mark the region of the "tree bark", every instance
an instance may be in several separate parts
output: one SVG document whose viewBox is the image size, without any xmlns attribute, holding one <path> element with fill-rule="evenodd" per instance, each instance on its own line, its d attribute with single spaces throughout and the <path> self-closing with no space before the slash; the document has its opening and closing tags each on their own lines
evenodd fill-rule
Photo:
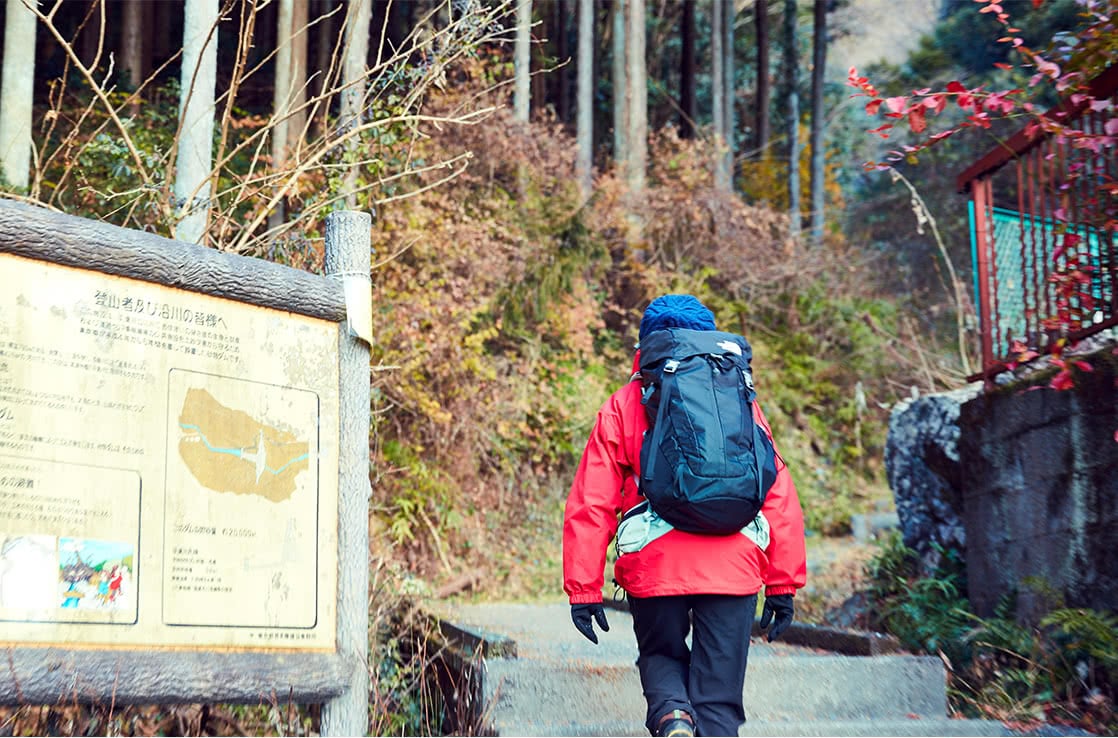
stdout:
<svg viewBox="0 0 1118 738">
<path fill-rule="evenodd" d="M 682 4 L 680 30 L 681 38 L 679 120 L 679 131 L 682 138 L 689 139 L 694 137 L 696 108 L 695 95 L 695 0 L 684 0 Z"/>
<path fill-rule="evenodd" d="M 810 142 L 811 154 L 811 236 L 813 243 L 817 246 L 821 245 L 824 231 L 825 183 L 825 152 L 824 131 L 825 121 L 824 98 L 824 86 L 827 44 L 827 14 L 829 7 L 829 0 L 814 0 L 814 13 L 811 124 Z"/>
<path fill-rule="evenodd" d="M 787 160 L 788 164 L 787 181 L 789 201 L 790 235 L 798 239 L 801 229 L 800 181 L 799 168 L 800 148 L 798 134 L 799 123 L 797 29 L 797 0 L 785 0 L 784 13 L 784 74 L 787 86 L 785 127 L 787 131 Z"/>
<path fill-rule="evenodd" d="M 140 0 L 123 0 L 123 13 L 121 33 L 121 67 L 126 76 L 130 90 L 137 90 L 143 82 L 145 71 L 143 61 L 145 41 L 143 35 L 144 26 L 143 21 L 145 3 Z"/>
<path fill-rule="evenodd" d="M 291 87 L 290 106 L 291 116 L 288 128 L 288 138 L 287 143 L 289 150 L 297 151 L 304 141 L 307 118 L 306 104 L 307 100 L 307 56 L 308 46 L 309 0 L 294 0 L 292 19 L 291 60 Z"/>
<path fill-rule="evenodd" d="M 12 186 L 25 190 L 29 186 L 32 148 L 33 91 L 37 20 L 33 12 L 19 0 L 6 0 L 3 57 L 5 61 L 19 59 L 21 63 L 5 63 L 0 71 L 0 175 Z"/>
<path fill-rule="evenodd" d="M 319 20 L 316 26 L 315 62 L 310 72 L 313 76 L 314 83 L 311 87 L 317 98 L 330 88 L 337 74 L 336 67 L 332 67 L 332 63 L 338 50 L 340 36 L 337 31 L 336 0 L 316 0 L 316 14 Z M 321 132 L 326 130 L 329 107 L 328 101 L 322 100 L 315 107 L 313 114 L 315 119 L 312 124 L 315 130 Z"/>
<path fill-rule="evenodd" d="M 629 94 L 628 116 L 629 120 L 628 135 L 629 154 L 626 177 L 631 194 L 641 194 L 644 190 L 647 161 L 647 89 L 645 9 L 645 0 L 628 0 L 628 16 L 627 73 Z"/>
<path fill-rule="evenodd" d="M 569 0 L 556 0 L 555 7 L 555 32 L 557 39 L 557 57 L 561 64 L 569 60 L 569 24 L 570 4 Z M 565 124 L 570 123 L 570 81 L 569 66 L 564 66 L 558 70 L 557 101 L 557 110 L 559 121 Z"/>
<path fill-rule="evenodd" d="M 612 59 L 614 150 L 615 165 L 625 172 L 630 154 L 628 141 L 629 123 L 629 86 L 627 82 L 627 31 L 626 26 L 627 0 L 614 0 L 612 11 Z"/>
<path fill-rule="evenodd" d="M 714 186 L 717 191 L 726 192 L 730 190 L 730 179 L 725 157 L 726 139 L 724 106 L 726 101 L 723 45 L 725 40 L 725 34 L 723 29 L 725 5 L 722 0 L 712 0 L 711 46 L 711 79 L 712 121 L 714 145 Z"/>
<path fill-rule="evenodd" d="M 96 68 L 95 61 L 100 61 L 98 54 L 101 49 L 104 33 L 104 15 L 105 5 L 99 0 L 89 0 L 88 7 L 83 9 L 83 17 L 88 17 L 78 39 L 79 56 L 84 64 L 93 72 Z"/>
<path fill-rule="evenodd" d="M 372 0 L 349 0 L 344 24 L 343 37 L 345 46 L 342 70 L 339 121 L 341 127 L 347 129 L 357 125 L 365 101 L 367 61 L 372 8 Z M 346 192 L 346 209 L 355 209 L 357 202 L 356 191 L 358 166 L 352 164 L 346 171 L 343 186 Z M 347 147 L 351 152 L 357 148 L 358 142 L 351 139 Z"/>
<path fill-rule="evenodd" d="M 273 168 L 277 171 L 284 170 L 288 156 L 291 123 L 293 31 L 294 25 L 294 7 L 296 0 L 279 0 L 277 12 L 276 33 L 276 47 L 273 92 L 273 116 L 271 146 L 271 156 Z M 273 228 L 284 222 L 286 218 L 285 205 L 282 199 L 273 212 L 269 214 L 269 228 Z"/>
<path fill-rule="evenodd" d="M 577 116 L 576 138 L 578 146 L 577 175 L 583 199 L 588 197 L 592 189 L 594 77 L 593 71 L 594 55 L 594 25 L 595 9 L 593 0 L 579 0 L 578 12 L 577 91 Z"/>
<path fill-rule="evenodd" d="M 216 79 L 219 11 L 218 0 L 186 0 L 184 14 L 183 52 L 182 56 L 180 113 L 181 129 L 177 154 L 174 194 L 180 205 L 180 219 L 175 228 L 175 238 L 200 245 L 205 242 L 209 216 Z"/>
<path fill-rule="evenodd" d="M 768 0 L 757 0 L 754 8 L 757 51 L 757 69 L 755 123 L 755 157 L 760 158 L 766 156 L 771 134 L 770 116 L 769 112 L 771 92 L 769 69 L 769 57 L 770 39 L 768 9 Z"/>
<path fill-rule="evenodd" d="M 528 122 L 530 114 L 530 40 L 532 9 L 532 0 L 517 0 L 516 13 L 516 30 L 514 60 L 515 70 L 514 105 L 514 119 L 521 122 Z"/>
<path fill-rule="evenodd" d="M 733 188 L 733 164 L 735 148 L 736 114 L 734 101 L 736 97 L 735 85 L 734 44 L 734 27 L 736 14 L 733 0 L 723 0 L 724 6 L 722 28 L 723 40 L 722 45 L 723 61 L 723 93 L 724 97 L 723 110 L 724 119 L 723 130 L 726 146 L 724 156 L 726 160 L 724 164 L 729 189 Z"/>
</svg>

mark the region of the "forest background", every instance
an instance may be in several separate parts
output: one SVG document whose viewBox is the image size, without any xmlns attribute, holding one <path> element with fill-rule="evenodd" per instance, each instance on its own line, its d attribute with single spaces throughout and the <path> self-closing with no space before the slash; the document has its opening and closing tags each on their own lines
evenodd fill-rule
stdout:
<svg viewBox="0 0 1118 738">
<path fill-rule="evenodd" d="M 964 386 L 977 352 L 966 198 L 955 191 L 955 176 L 1022 123 L 1011 119 L 946 140 L 885 172 L 863 168 L 913 134 L 898 132 L 890 142 L 865 133 L 876 124 L 845 84 L 850 65 L 871 76 L 885 96 L 962 79 L 968 87 L 1023 88 L 1032 73 L 999 38 L 1000 24 L 969 0 L 692 0 L 579 4 L 573 0 L 414 2 L 226 2 L 220 10 L 212 168 L 194 190 L 180 191 L 174 166 L 189 131 L 180 126 L 183 2 L 75 1 L 40 6 L 34 39 L 33 154 L 26 179 L 7 172 L 2 194 L 76 214 L 181 237 L 189 202 L 208 192 L 205 224 L 195 241 L 321 273 L 324 214 L 340 206 L 373 211 L 372 502 L 373 626 L 381 635 L 382 732 L 431 719 L 400 695 L 415 686 L 391 627 L 402 598 L 561 599 L 561 520 L 565 495 L 597 407 L 629 374 L 641 309 L 662 292 L 693 292 L 715 311 L 720 326 L 750 339 L 761 400 L 800 492 L 809 532 L 809 558 L 826 562 L 856 516 L 893 508 L 882 462 L 889 412 L 904 397 Z M 1006 0 L 1003 4 L 1031 48 L 1073 36 L 1088 23 L 1076 0 Z M 848 598 L 865 585 L 864 557 L 814 577 L 797 599 L 798 619 L 836 623 Z M 580 119 L 579 7 L 593 8 L 589 114 Z M 28 57 L 5 39 L 4 65 Z M 354 26 L 370 29 L 363 48 L 348 35 Z M 355 45 L 363 53 L 359 74 L 347 68 Z M 1038 105 L 1054 103 L 1052 92 L 1037 88 Z M 643 44 L 634 47 L 633 23 L 643 26 Z M 272 714 L 273 729 L 298 730 Z"/>
</svg>

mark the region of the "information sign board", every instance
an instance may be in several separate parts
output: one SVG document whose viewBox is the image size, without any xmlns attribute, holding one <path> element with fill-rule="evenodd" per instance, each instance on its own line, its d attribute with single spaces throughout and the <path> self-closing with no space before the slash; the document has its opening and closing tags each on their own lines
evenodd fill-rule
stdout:
<svg viewBox="0 0 1118 738">
<path fill-rule="evenodd" d="M 339 384 L 337 323 L 146 282 L 0 253 L 4 287 L 0 292 L 0 645 L 66 644 L 105 647 L 335 650 L 337 592 Z"/>
</svg>

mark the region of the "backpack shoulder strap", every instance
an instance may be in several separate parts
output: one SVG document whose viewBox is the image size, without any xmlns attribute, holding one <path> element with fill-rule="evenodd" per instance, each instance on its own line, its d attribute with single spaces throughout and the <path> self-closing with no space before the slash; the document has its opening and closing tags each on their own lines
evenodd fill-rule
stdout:
<svg viewBox="0 0 1118 738">
<path fill-rule="evenodd" d="M 659 394 L 656 418 L 652 421 L 651 438 L 645 439 L 652 449 L 659 449 L 662 443 L 667 424 L 665 420 L 670 397 L 674 390 L 675 380 L 675 372 L 663 372 L 658 390 Z M 656 459 L 659 454 L 651 452 L 648 459 L 648 469 L 641 469 L 641 478 L 645 480 L 653 479 Z M 647 391 L 642 399 L 642 404 L 646 404 L 651 393 Z"/>
<path fill-rule="evenodd" d="M 758 492 L 758 499 L 763 501 L 765 497 L 761 464 L 762 433 L 764 432 L 753 415 L 754 405 L 756 401 L 756 393 L 751 371 L 743 366 L 742 371 L 746 400 L 746 410 L 749 414 L 749 421 L 752 425 L 754 461 Z"/>
</svg>

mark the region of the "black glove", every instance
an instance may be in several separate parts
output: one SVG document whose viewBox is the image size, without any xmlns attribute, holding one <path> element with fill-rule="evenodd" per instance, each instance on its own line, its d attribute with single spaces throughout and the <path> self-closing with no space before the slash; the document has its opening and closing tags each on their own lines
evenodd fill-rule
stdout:
<svg viewBox="0 0 1118 738">
<path fill-rule="evenodd" d="M 776 639 L 789 627 L 793 620 L 794 614 L 793 595 L 787 594 L 769 596 L 765 598 L 759 627 L 762 631 L 768 627 L 771 620 L 772 626 L 769 631 L 767 640 L 771 642 Z"/>
<path fill-rule="evenodd" d="M 571 604 L 571 618 L 577 630 L 594 644 L 598 644 L 598 638 L 593 627 L 592 617 L 603 631 L 609 631 L 609 626 L 606 618 L 604 609 L 601 603 Z"/>
</svg>

